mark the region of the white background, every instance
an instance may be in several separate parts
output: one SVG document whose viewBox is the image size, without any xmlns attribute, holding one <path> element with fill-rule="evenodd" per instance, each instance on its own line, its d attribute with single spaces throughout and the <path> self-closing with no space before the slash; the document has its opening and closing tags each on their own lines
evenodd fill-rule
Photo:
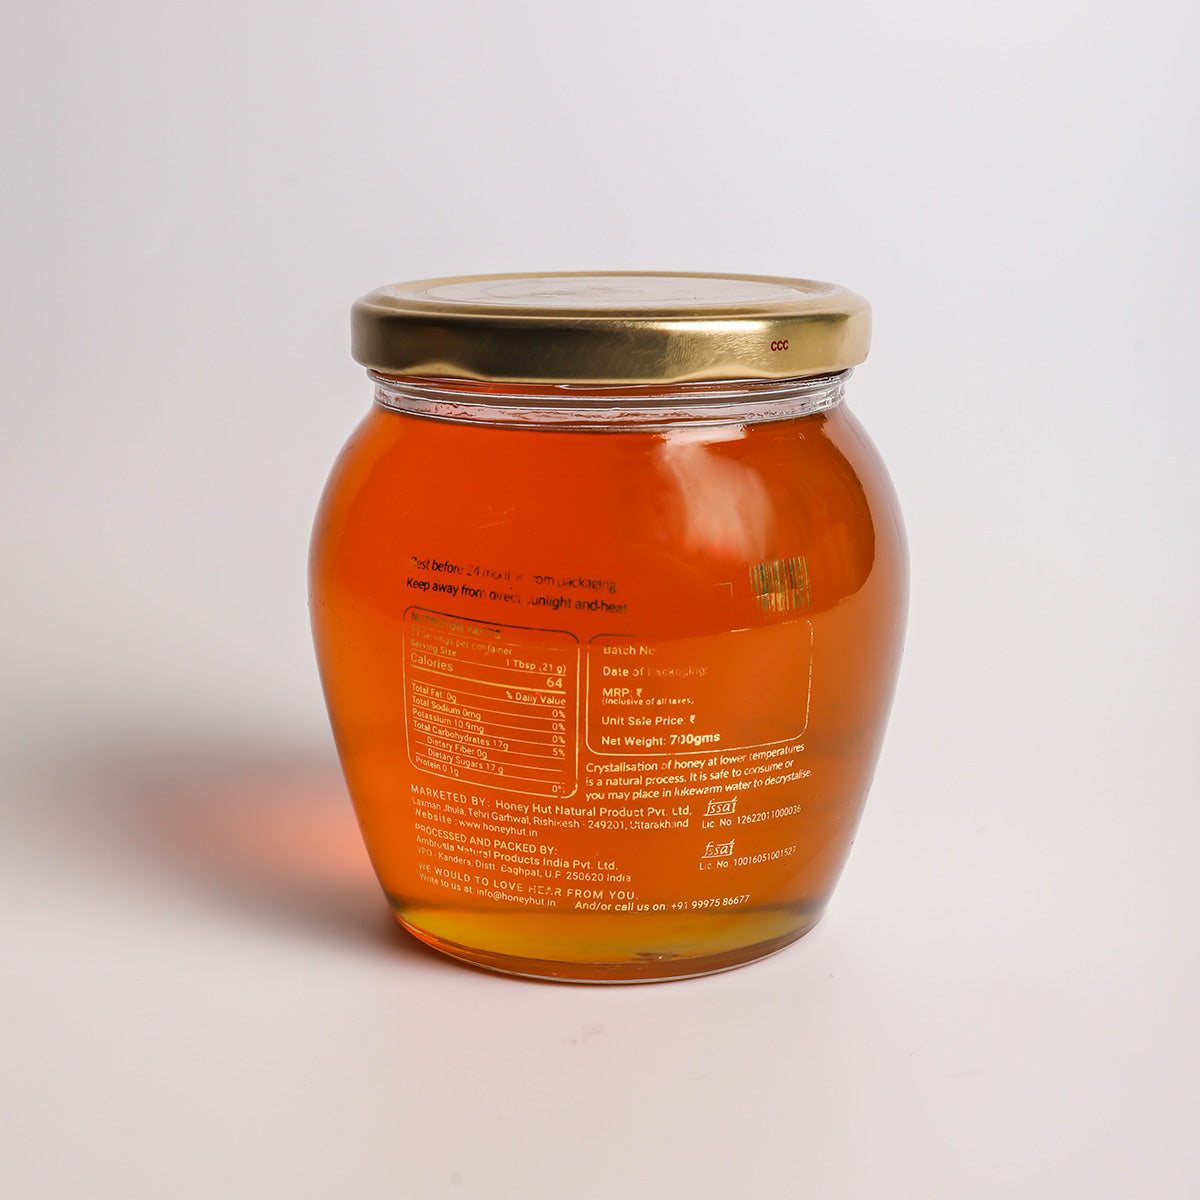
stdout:
<svg viewBox="0 0 1200 1200">
<path fill-rule="evenodd" d="M 0 1193 L 23 1197 L 246 1197 L 1193 1197 L 1200 1191 L 1196 772 L 1198 103 L 1196 6 L 1182 2 L 654 3 L 263 3 L 6 3 L 0 42 L 4 186 L 0 189 L 3 775 Z M 308 642 L 304 575 L 309 522 L 329 463 L 370 399 L 346 346 L 350 301 L 384 282 L 464 272 L 617 268 L 743 271 L 836 279 L 873 300 L 877 339 L 849 397 L 893 469 L 914 558 L 911 630 L 890 736 L 857 846 L 824 925 L 774 960 L 712 979 L 611 991 L 518 982 L 454 967 L 395 932 L 365 860 L 335 764 Z"/>
</svg>

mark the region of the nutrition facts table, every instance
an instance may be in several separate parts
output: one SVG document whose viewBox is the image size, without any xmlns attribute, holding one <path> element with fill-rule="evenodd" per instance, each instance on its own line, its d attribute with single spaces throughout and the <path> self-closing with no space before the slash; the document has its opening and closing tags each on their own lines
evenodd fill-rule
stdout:
<svg viewBox="0 0 1200 1200">
<path fill-rule="evenodd" d="M 579 643 L 569 634 L 477 622 L 412 608 L 405 615 L 404 668 L 409 756 L 414 766 L 445 778 L 539 796 L 565 797 L 575 792 L 579 657 Z"/>
</svg>

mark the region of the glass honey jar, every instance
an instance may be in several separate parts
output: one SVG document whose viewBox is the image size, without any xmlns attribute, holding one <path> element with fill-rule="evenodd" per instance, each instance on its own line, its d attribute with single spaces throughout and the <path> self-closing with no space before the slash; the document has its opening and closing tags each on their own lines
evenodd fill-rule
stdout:
<svg viewBox="0 0 1200 1200">
<path fill-rule="evenodd" d="M 847 378 L 869 349 L 869 306 L 836 284 L 760 276 L 597 273 L 472 277 L 401 284 L 368 294 L 353 307 L 353 353 L 374 381 L 374 405 L 340 454 L 317 512 L 310 559 L 310 604 L 317 658 L 337 748 L 369 854 L 395 916 L 418 939 L 458 959 L 515 975 L 592 982 L 651 981 L 711 973 L 764 957 L 804 935 L 820 918 L 846 859 L 874 771 L 899 665 L 907 598 L 907 559 L 897 501 L 879 456 L 842 400 Z"/>
</svg>

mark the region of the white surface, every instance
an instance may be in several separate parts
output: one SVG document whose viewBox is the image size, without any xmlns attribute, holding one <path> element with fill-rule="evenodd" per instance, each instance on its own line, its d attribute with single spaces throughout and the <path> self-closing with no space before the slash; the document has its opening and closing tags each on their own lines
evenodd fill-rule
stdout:
<svg viewBox="0 0 1200 1200">
<path fill-rule="evenodd" d="M 726 1197 L 1193 1197 L 1200 1191 L 1196 759 L 1197 263 L 1196 10 L 1181 3 L 854 4 L 145 4 L 91 7 L 76 1 L 11 10 L 0 45 L 6 176 L 0 199 L 4 790 L 0 1193 L 23 1197 Z M 445 964 L 392 931 L 336 775 L 308 644 L 303 585 L 308 522 L 327 468 L 370 394 L 346 352 L 348 303 L 379 284 L 455 272 L 586 268 L 726 270 L 828 277 L 866 294 L 876 307 L 876 346 L 849 395 L 891 465 L 907 516 L 915 571 L 910 640 L 890 738 L 858 844 L 825 924 L 769 962 L 709 980 L 608 991 L 513 982 Z"/>
</svg>

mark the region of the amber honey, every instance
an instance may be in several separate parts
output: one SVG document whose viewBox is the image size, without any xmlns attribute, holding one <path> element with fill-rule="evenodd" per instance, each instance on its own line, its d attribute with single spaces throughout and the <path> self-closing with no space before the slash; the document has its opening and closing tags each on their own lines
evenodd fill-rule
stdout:
<svg viewBox="0 0 1200 1200">
<path fill-rule="evenodd" d="M 845 371 L 775 382 L 577 386 L 377 376 L 377 402 L 340 455 L 317 514 L 310 569 L 312 619 L 319 665 L 339 754 L 371 859 L 396 917 L 414 936 L 460 959 L 520 975 L 592 981 L 662 979 L 719 971 L 779 950 L 819 920 L 845 862 L 875 767 L 900 656 L 907 568 L 895 497 L 877 453 L 840 400 Z"/>
</svg>

